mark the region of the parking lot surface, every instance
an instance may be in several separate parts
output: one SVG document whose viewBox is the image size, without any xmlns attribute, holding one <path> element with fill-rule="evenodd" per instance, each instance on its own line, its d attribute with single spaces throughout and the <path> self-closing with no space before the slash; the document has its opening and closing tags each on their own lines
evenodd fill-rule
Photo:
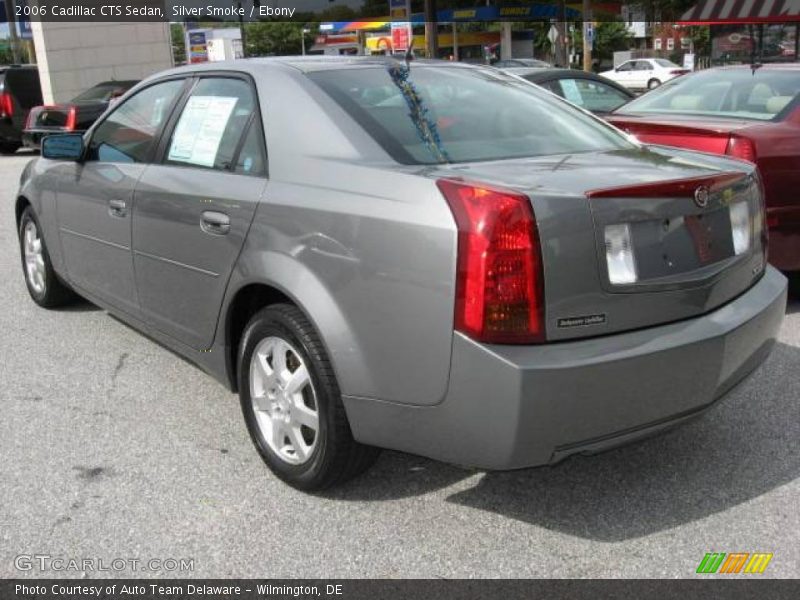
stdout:
<svg viewBox="0 0 800 600">
<path fill-rule="evenodd" d="M 270 474 L 252 447 L 242 420 L 237 397 L 190 364 L 88 303 L 49 312 L 37 307 L 28 297 L 22 276 L 13 207 L 20 172 L 31 156 L 0 157 L 0 397 L 2 404 L 0 428 L 0 576 L 82 576 L 80 571 L 17 570 L 14 557 L 34 554 L 77 559 L 193 559 L 193 572 L 138 570 L 87 572 L 86 576 L 311 577 L 691 577 L 706 552 L 766 552 L 775 554 L 764 574 L 733 577 L 799 577 L 800 566 L 800 301 L 791 299 L 778 344 L 766 365 L 703 418 L 662 436 L 598 456 L 573 458 L 555 467 L 500 473 L 472 471 L 394 452 L 384 452 L 372 470 L 341 489 L 315 496 L 293 491 Z"/>
</svg>

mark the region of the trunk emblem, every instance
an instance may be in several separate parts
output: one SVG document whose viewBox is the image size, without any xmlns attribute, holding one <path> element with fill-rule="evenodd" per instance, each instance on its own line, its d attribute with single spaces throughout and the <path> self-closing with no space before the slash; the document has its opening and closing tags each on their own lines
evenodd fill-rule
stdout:
<svg viewBox="0 0 800 600">
<path fill-rule="evenodd" d="M 694 202 L 698 208 L 706 208 L 709 202 L 710 194 L 709 188 L 706 186 L 699 186 L 694 193 Z"/>
</svg>

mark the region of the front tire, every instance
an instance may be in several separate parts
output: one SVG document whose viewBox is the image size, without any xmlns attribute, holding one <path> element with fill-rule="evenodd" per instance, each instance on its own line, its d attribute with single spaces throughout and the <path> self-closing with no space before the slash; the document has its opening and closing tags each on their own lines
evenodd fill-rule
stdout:
<svg viewBox="0 0 800 600">
<path fill-rule="evenodd" d="M 75 299 L 74 293 L 61 282 L 53 269 L 41 227 L 32 208 L 29 206 L 24 209 L 20 219 L 19 238 L 23 271 L 27 288 L 32 299 L 41 307 L 51 308 L 67 304 Z"/>
<path fill-rule="evenodd" d="M 366 470 L 377 457 L 379 450 L 358 443 L 353 439 L 331 363 L 318 335 L 304 314 L 293 305 L 279 304 L 264 308 L 254 316 L 246 327 L 240 345 L 238 359 L 238 377 L 240 400 L 245 421 L 252 440 L 263 460 L 275 475 L 293 487 L 306 491 L 316 491 L 340 484 Z"/>
</svg>

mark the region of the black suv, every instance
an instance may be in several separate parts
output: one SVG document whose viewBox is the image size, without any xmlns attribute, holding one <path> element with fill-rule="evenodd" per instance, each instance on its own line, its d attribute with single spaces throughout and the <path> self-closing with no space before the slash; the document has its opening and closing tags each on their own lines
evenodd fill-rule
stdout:
<svg viewBox="0 0 800 600">
<path fill-rule="evenodd" d="M 0 66 L 0 154 L 13 154 L 22 146 L 22 134 L 30 108 L 43 104 L 42 95 L 38 71 L 36 65 L 13 65 L 9 66 Z"/>
</svg>

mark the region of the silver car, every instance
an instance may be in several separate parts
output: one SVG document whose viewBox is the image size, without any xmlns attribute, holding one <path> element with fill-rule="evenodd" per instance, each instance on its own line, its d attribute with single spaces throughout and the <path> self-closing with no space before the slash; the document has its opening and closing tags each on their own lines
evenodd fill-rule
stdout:
<svg viewBox="0 0 800 600">
<path fill-rule="evenodd" d="M 574 453 L 591 453 L 634 440 L 699 415 L 755 369 L 770 352 L 785 311 L 786 279 L 767 265 L 761 179 L 752 164 L 715 156 L 639 144 L 617 130 L 549 93 L 498 70 L 461 64 L 376 58 L 264 58 L 181 68 L 156 75 L 130 91 L 84 135 L 45 138 L 42 155 L 24 168 L 16 208 L 24 273 L 30 295 L 40 306 L 55 307 L 78 293 L 192 361 L 240 395 L 244 419 L 259 454 L 279 478 L 309 491 L 343 482 L 370 466 L 380 446 L 486 469 L 510 469 L 554 463 Z"/>
</svg>

